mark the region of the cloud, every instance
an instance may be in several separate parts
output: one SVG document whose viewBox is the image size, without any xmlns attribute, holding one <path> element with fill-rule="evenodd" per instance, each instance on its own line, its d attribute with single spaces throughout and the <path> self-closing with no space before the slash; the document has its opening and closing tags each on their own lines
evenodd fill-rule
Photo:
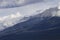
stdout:
<svg viewBox="0 0 60 40">
<path fill-rule="evenodd" d="M 20 14 L 20 12 L 15 13 L 17 14 L 11 14 L 6 16 L 0 17 L 0 23 L 3 23 L 4 26 L 9 27 L 14 25 L 18 23 L 16 22 L 23 18 L 23 15 Z"/>
<path fill-rule="evenodd" d="M 7 8 L 20 7 L 26 5 L 27 5 L 40 2 L 40 3 L 43 2 L 53 2 L 54 4 L 60 2 L 60 0 L 0 0 L 0 8 Z"/>
<path fill-rule="evenodd" d="M 14 7 L 18 7 L 19 5 L 19 7 L 25 5 L 33 3 L 40 2 L 44 0 L 0 0 L 1 1 L 0 4 L 0 8 L 8 8 L 12 7 L 10 8 Z"/>
<path fill-rule="evenodd" d="M 3 20 L 9 18 L 11 19 L 23 16 L 18 12 L 15 14 L 11 14 L 6 16 L 0 17 L 0 20 Z"/>
</svg>

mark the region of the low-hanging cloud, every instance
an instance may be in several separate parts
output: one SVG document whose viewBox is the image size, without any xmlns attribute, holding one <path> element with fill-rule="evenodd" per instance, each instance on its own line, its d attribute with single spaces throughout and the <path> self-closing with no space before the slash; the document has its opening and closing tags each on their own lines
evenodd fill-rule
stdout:
<svg viewBox="0 0 60 40">
<path fill-rule="evenodd" d="M 9 27 L 14 25 L 17 24 L 17 20 L 18 21 L 24 17 L 25 16 L 21 15 L 18 11 L 16 14 L 11 14 L 6 16 L 0 17 L 0 24 L 1 22 L 0 27 L 2 23 L 3 25 L 4 26 Z"/>
</svg>

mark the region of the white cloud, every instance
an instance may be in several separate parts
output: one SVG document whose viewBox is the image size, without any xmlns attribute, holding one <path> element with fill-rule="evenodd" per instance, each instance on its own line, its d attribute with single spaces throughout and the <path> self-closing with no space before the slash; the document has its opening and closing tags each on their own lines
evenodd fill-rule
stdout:
<svg viewBox="0 0 60 40">
<path fill-rule="evenodd" d="M 58 4 L 58 9 L 60 9 L 60 1 Z"/>
<path fill-rule="evenodd" d="M 58 12 L 57 10 L 56 16 L 60 17 L 60 9 Z"/>
<path fill-rule="evenodd" d="M 11 14 L 6 16 L 0 17 L 0 22 L 4 24 L 3 25 L 8 27 L 11 26 L 12 26 L 17 23 L 15 22 L 18 21 L 24 17 L 25 16 L 21 15 L 18 11 L 16 14 Z"/>
<path fill-rule="evenodd" d="M 18 4 L 22 4 L 26 1 L 24 0 L 16 0 L 15 2 Z"/>
<path fill-rule="evenodd" d="M 3 17 L 0 19 L 6 19 L 10 18 L 11 19 L 19 17 L 20 17 L 24 16 L 22 15 L 18 12 L 15 14 L 11 14 Z"/>
<path fill-rule="evenodd" d="M 0 21 L 2 21 L 2 18 L 0 18 Z"/>
</svg>

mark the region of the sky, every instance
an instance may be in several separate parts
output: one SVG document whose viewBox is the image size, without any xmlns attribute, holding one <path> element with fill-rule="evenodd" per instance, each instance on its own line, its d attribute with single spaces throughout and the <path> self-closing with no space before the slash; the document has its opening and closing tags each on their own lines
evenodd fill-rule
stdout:
<svg viewBox="0 0 60 40">
<path fill-rule="evenodd" d="M 11 7 L 12 9 L 12 7 L 21 6 L 29 4 L 38 2 L 42 2 L 44 0 L 0 0 L 0 8 L 6 8 L 7 6 L 7 8 Z"/>
</svg>

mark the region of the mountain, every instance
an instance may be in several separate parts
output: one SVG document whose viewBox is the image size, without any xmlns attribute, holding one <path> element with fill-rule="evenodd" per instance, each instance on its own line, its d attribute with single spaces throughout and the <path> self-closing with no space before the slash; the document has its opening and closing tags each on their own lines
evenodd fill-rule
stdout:
<svg viewBox="0 0 60 40">
<path fill-rule="evenodd" d="M 51 39 L 55 39 L 59 38 L 60 40 L 59 36 L 60 38 L 60 36 L 57 35 L 60 35 L 60 24 L 59 26 L 60 22 L 60 16 L 59 18 L 56 14 L 59 10 L 56 6 L 55 8 L 51 8 L 44 11 L 45 12 L 40 13 L 37 15 L 31 16 L 29 20 L 19 23 L 15 25 L 4 30 L 0 32 L 0 39 L 3 40 L 17 40 L 24 39 L 22 40 L 27 39 L 36 39 L 34 40 L 38 39 L 36 40 L 41 39 L 45 39 L 43 38 Z"/>
</svg>

